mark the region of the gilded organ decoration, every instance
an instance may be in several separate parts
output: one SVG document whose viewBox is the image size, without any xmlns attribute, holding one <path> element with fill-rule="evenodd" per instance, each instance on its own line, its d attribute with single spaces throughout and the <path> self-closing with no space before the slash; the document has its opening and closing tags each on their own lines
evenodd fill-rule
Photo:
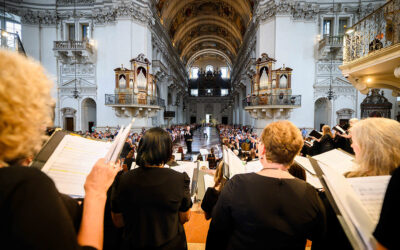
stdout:
<svg viewBox="0 0 400 250">
<path fill-rule="evenodd" d="M 291 81 L 292 69 L 284 66 L 278 69 L 273 69 L 276 61 L 274 58 L 270 58 L 266 53 L 263 53 L 261 57 L 256 62 L 256 73 L 253 77 L 252 82 L 252 97 L 258 97 L 257 100 L 259 100 L 259 104 L 268 104 L 277 102 L 274 99 L 278 98 L 284 101 L 292 94 L 291 85 Z M 286 100 L 288 102 L 290 101 Z"/>
<path fill-rule="evenodd" d="M 115 93 L 118 97 L 119 103 L 122 104 L 131 104 L 135 103 L 139 104 L 150 105 L 149 100 L 155 99 L 147 97 L 156 97 L 156 85 L 155 80 L 149 72 L 150 62 L 145 58 L 143 54 L 141 54 L 136 58 L 131 60 L 131 70 L 123 67 L 123 65 L 119 68 L 114 69 L 115 73 L 115 78 L 116 82 Z"/>
</svg>

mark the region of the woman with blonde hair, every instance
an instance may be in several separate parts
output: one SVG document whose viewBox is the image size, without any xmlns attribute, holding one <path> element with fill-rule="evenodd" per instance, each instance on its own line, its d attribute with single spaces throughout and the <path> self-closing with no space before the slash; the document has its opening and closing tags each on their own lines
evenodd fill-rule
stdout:
<svg viewBox="0 0 400 250">
<path fill-rule="evenodd" d="M 303 145 L 303 140 L 299 129 L 292 123 L 288 121 L 278 121 L 270 124 L 264 128 L 258 148 L 260 162 L 263 167 L 258 173 L 237 174 L 226 183 L 213 210 L 212 219 L 208 233 L 206 245 L 206 249 L 304 249 L 307 239 L 312 240 L 314 247 L 323 241 L 325 232 L 325 209 L 314 187 L 304 181 L 294 177 L 287 171 L 293 162 L 295 157 L 300 151 Z"/>
<path fill-rule="evenodd" d="M 383 175 L 392 175 L 391 179 L 388 185 L 382 207 L 379 221 L 373 234 L 377 241 L 377 249 L 400 249 L 400 244 L 398 240 L 398 230 L 392 230 L 397 227 L 400 220 L 399 212 L 400 210 L 400 193 L 399 195 L 400 186 L 400 123 L 394 120 L 383 118 L 368 118 L 358 122 L 349 130 L 352 138 L 352 147 L 355 153 L 355 160 L 359 167 L 355 171 L 347 173 L 346 177 L 376 176 Z"/>
<path fill-rule="evenodd" d="M 211 219 L 212 215 L 212 211 L 218 199 L 218 197 L 225 184 L 226 180 L 223 175 L 223 168 L 224 162 L 221 160 L 216 169 L 216 171 L 214 177 L 214 183 L 215 181 L 214 187 L 210 187 L 207 189 L 201 204 L 201 207 L 205 213 L 205 217 L 207 221 L 208 220 Z"/>
<path fill-rule="evenodd" d="M 355 158 L 356 162 L 359 166 L 357 170 L 347 173 L 346 177 L 374 176 L 391 174 L 400 164 L 400 123 L 394 120 L 383 118 L 368 118 L 358 122 L 349 130 L 352 138 L 352 147 L 355 153 Z"/>
<path fill-rule="evenodd" d="M 317 147 L 317 150 L 314 151 L 317 151 L 319 155 L 320 154 L 331 150 L 334 149 L 333 135 L 332 135 L 330 126 L 328 125 L 324 125 L 322 128 L 322 137 L 318 139 L 314 137 L 311 137 L 318 143 L 315 143 L 315 147 Z"/>
<path fill-rule="evenodd" d="M 120 167 L 112 164 L 106 164 L 103 160 L 99 160 L 86 178 L 83 212 L 79 232 L 75 231 L 71 215 L 67 206 L 72 202 L 58 192 L 53 181 L 38 169 L 27 167 L 26 159 L 36 154 L 46 139 L 44 135 L 47 126 L 51 126 L 52 102 L 50 91 L 52 84 L 46 76 L 42 67 L 34 61 L 13 52 L 0 50 L 0 195 L 0 222 L 0 237 L 1 247 L 5 249 L 79 249 L 83 246 L 100 249 L 103 247 L 103 224 L 106 193 Z"/>
</svg>

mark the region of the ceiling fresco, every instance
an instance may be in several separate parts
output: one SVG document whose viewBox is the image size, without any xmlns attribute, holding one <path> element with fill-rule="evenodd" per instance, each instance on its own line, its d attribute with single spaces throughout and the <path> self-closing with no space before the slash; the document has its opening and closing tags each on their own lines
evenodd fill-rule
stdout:
<svg viewBox="0 0 400 250">
<path fill-rule="evenodd" d="M 255 0 L 159 0 L 156 5 L 159 17 L 161 22 L 168 33 L 174 46 L 177 50 L 183 62 L 187 64 L 192 63 L 203 54 L 213 54 L 224 57 L 230 62 L 234 61 L 236 55 L 240 47 L 247 27 L 251 20 Z"/>
</svg>

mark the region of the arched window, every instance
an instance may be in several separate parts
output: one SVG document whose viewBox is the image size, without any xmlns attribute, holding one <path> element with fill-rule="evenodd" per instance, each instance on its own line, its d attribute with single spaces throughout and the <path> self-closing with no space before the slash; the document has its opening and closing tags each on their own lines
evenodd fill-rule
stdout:
<svg viewBox="0 0 400 250">
<path fill-rule="evenodd" d="M 191 76 L 190 74 L 191 79 L 197 79 L 198 77 L 199 68 L 197 67 L 192 67 L 191 70 Z"/>
<path fill-rule="evenodd" d="M 281 75 L 280 78 L 279 84 L 279 88 L 287 88 L 287 75 L 283 74 L 285 75 Z"/>
<path fill-rule="evenodd" d="M 126 87 L 126 79 L 125 75 L 120 75 L 119 80 L 119 88 L 121 89 L 125 89 Z"/>
<path fill-rule="evenodd" d="M 206 68 L 206 72 L 210 72 L 209 71 L 213 72 L 213 66 L 211 65 L 207 65 Z"/>
</svg>

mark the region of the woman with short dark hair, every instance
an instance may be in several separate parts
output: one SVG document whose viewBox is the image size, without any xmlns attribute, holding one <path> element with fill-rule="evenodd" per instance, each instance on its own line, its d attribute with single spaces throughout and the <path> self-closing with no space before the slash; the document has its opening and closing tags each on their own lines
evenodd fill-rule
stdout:
<svg viewBox="0 0 400 250">
<path fill-rule="evenodd" d="M 163 167 L 171 158 L 172 154 L 172 141 L 170 135 L 164 130 L 160 128 L 152 128 L 145 133 L 138 145 L 136 163 L 139 167 L 122 175 L 117 183 L 113 187 L 111 202 L 112 208 L 112 213 L 114 224 L 118 227 L 124 226 L 122 249 L 140 249 L 144 248 L 159 249 L 187 249 L 187 244 L 183 224 L 189 220 L 192 203 L 189 190 L 190 179 L 186 173 L 180 173 L 168 168 Z"/>
</svg>

